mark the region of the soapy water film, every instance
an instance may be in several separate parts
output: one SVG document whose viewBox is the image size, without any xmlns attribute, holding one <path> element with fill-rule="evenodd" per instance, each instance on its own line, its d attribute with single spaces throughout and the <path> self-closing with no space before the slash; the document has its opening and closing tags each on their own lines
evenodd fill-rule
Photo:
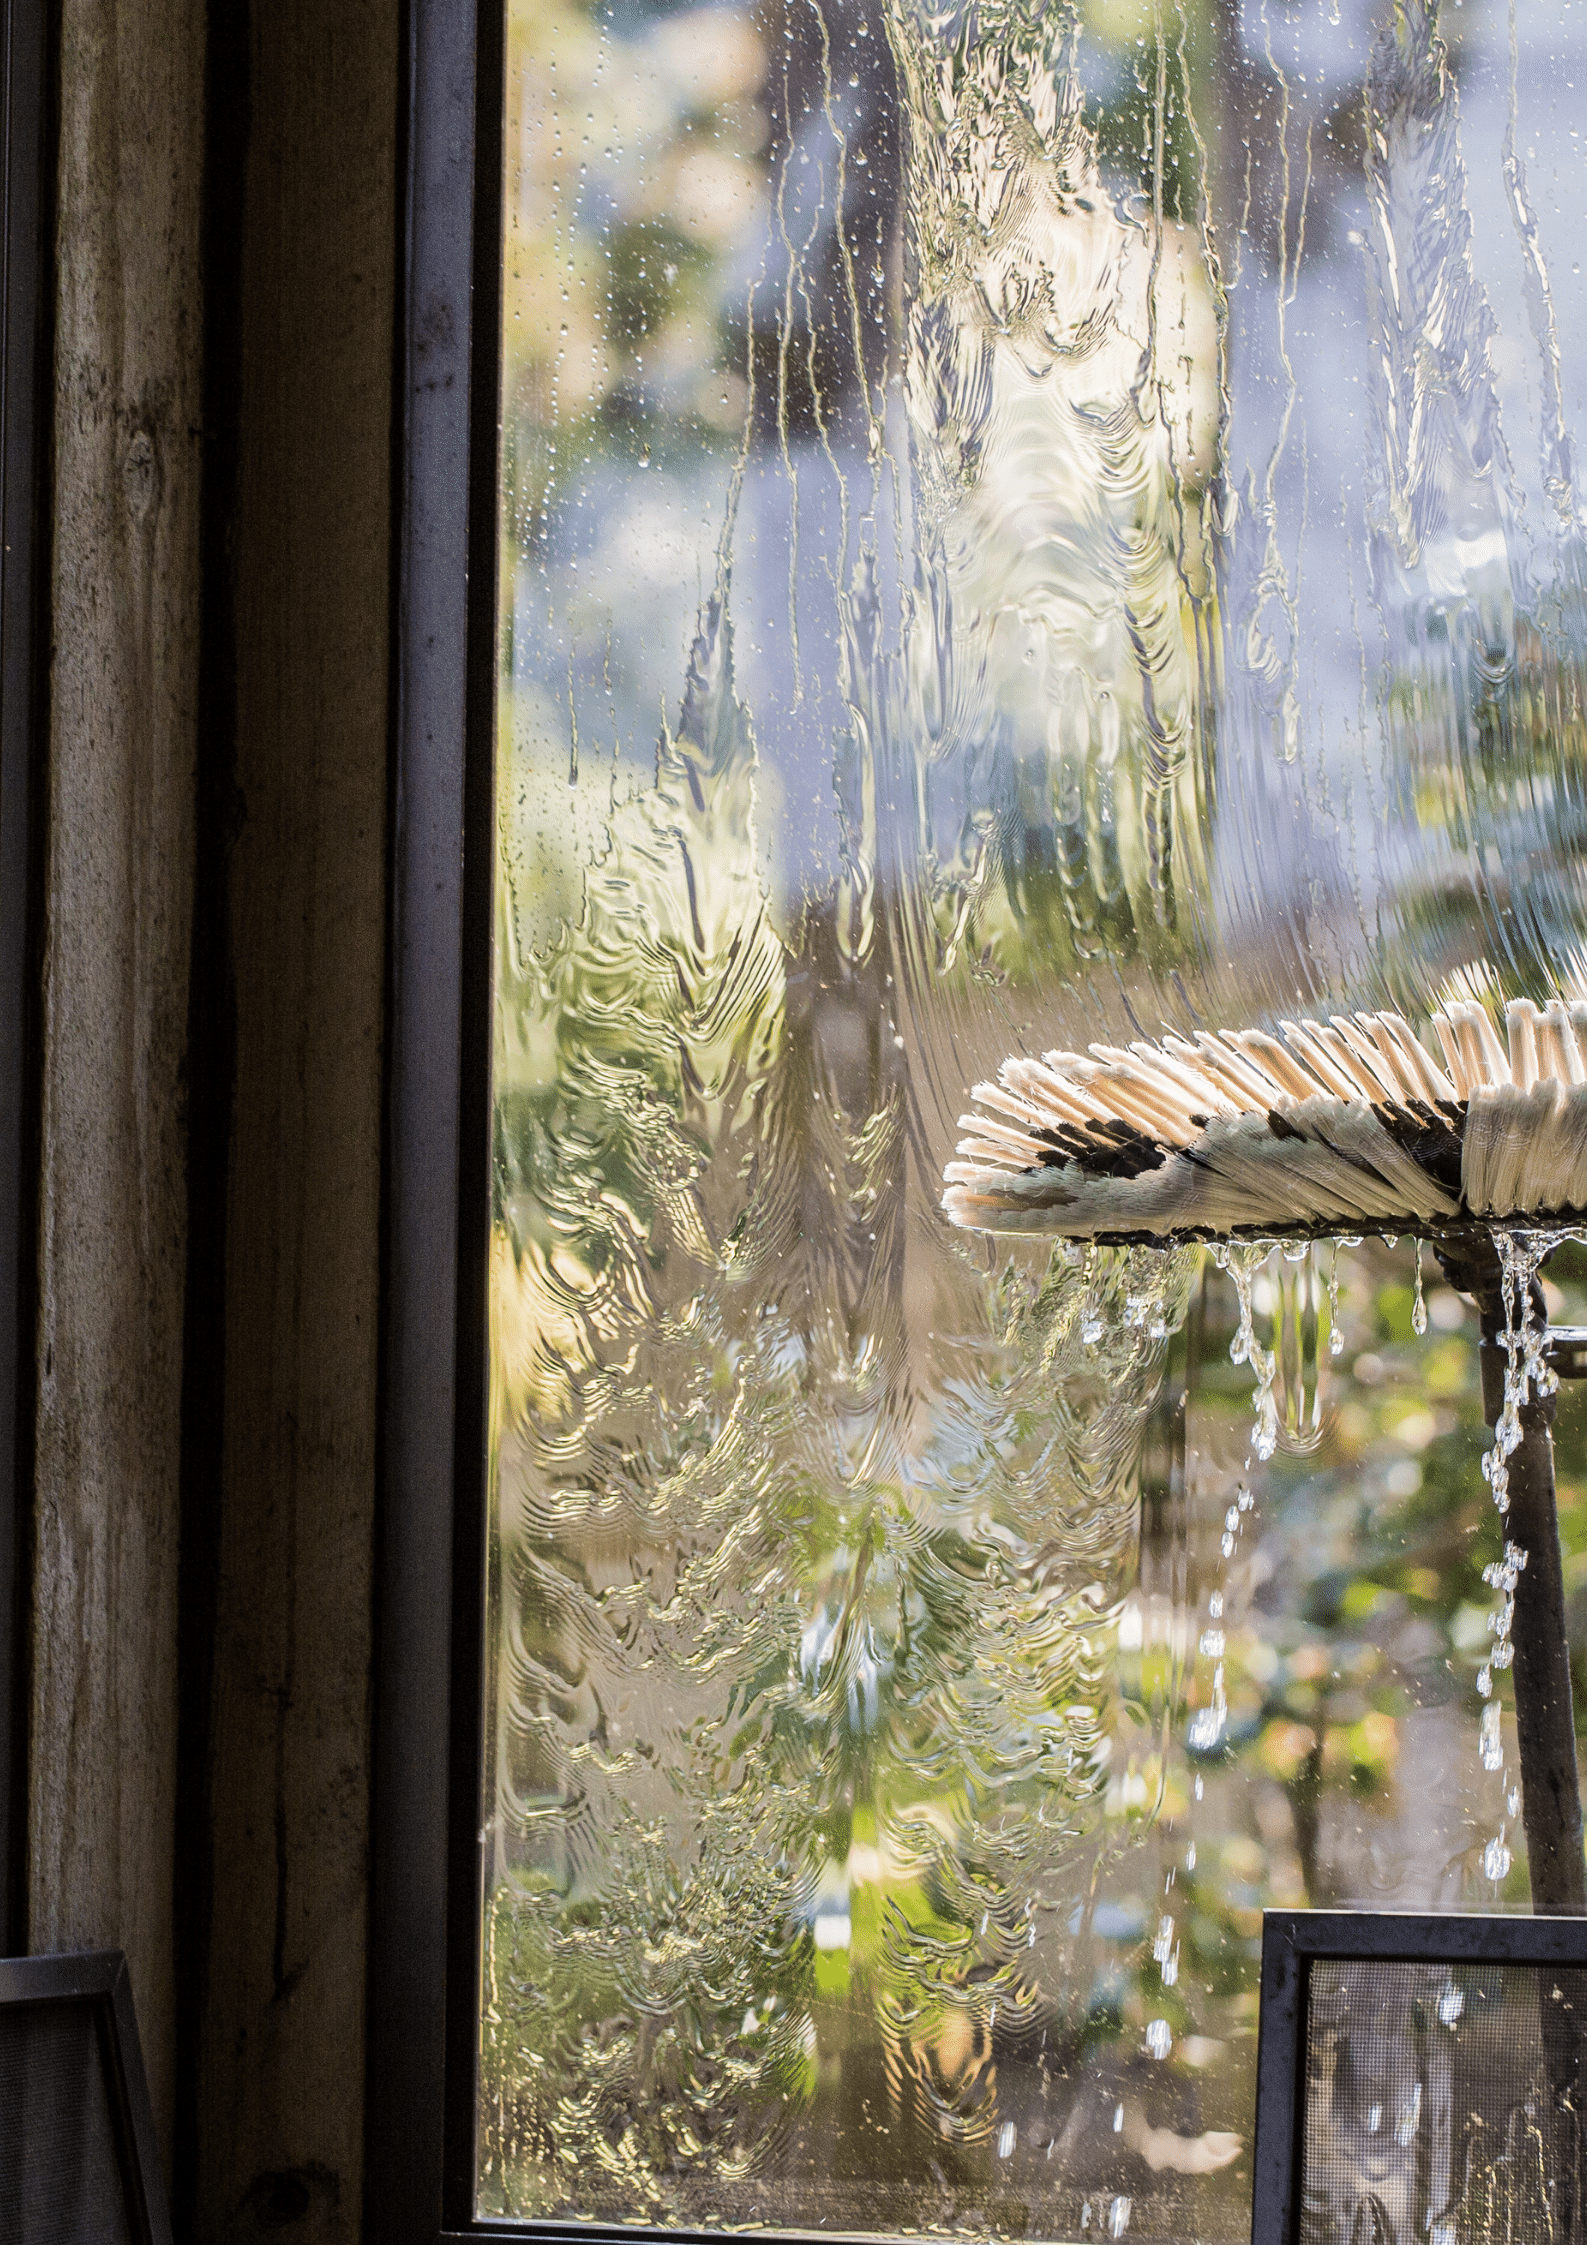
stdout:
<svg viewBox="0 0 1587 2245">
<path fill-rule="evenodd" d="M 1402 1244 L 1086 1252 L 954 1233 L 937 1204 L 967 1090 L 1010 1053 L 1357 1007 L 1587 991 L 1580 978 L 1584 577 L 1571 432 L 1581 423 L 1579 8 L 1218 5 L 613 7 L 523 3 L 509 14 L 486 1874 L 478 2187 L 481 2213 L 843 2230 L 1232 2238 L 1248 2230 L 1258 1916 L 1264 1903 L 1525 1907 L 1504 1627 L 1515 1563 L 1483 1475 L 1473 1314 Z M 1587 1446 L 1565 1390 L 1558 1435 L 1569 1590 Z M 1587 1313 L 1587 1262 L 1567 1243 L 1547 1267 L 1556 1311 Z"/>
</svg>

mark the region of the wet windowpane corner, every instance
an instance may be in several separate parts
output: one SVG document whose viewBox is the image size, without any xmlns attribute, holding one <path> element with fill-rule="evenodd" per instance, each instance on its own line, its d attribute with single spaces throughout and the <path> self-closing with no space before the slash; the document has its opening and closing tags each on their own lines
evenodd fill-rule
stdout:
<svg viewBox="0 0 1587 2245">
<path fill-rule="evenodd" d="M 1587 2233 L 1587 2176 L 1581 2115 L 1587 2075 L 1587 1921 L 1473 1917 L 1441 1919 L 1380 1913 L 1274 1912 L 1265 1921 L 1252 2245 L 1443 2245 L 1572 2245 Z"/>
</svg>

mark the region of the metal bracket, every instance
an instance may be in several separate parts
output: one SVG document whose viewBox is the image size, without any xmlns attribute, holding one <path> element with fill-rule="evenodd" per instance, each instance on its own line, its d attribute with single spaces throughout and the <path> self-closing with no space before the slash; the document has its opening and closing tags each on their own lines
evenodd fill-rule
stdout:
<svg viewBox="0 0 1587 2245">
<path fill-rule="evenodd" d="M 1544 1354 L 1550 1367 L 1560 1379 L 1587 1379 L 1587 1326 L 1550 1326 L 1546 1333 Z"/>
</svg>

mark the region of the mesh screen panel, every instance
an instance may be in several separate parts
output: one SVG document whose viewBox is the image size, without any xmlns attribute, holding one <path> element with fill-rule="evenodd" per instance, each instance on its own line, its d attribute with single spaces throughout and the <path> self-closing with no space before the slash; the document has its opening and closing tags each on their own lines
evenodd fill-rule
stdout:
<svg viewBox="0 0 1587 2245">
<path fill-rule="evenodd" d="M 1303 2116 L 1302 2245 L 1525 2245 L 1584 2245 L 1579 2081 L 1587 2010 L 1587 1973 L 1544 1967 L 1469 1967 L 1354 1960 L 1316 1963 L 1311 1980 Z"/>
<path fill-rule="evenodd" d="M 80 2000 L 0 2007 L 0 2245 L 134 2245 L 139 2234 L 130 2218 L 116 2139 L 114 2113 L 92 2004 Z"/>
</svg>

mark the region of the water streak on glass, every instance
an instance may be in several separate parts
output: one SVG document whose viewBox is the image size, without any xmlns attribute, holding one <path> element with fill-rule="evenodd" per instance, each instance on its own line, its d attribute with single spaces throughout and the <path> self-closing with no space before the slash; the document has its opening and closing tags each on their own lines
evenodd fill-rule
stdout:
<svg viewBox="0 0 1587 2245">
<path fill-rule="evenodd" d="M 1584 1 L 1414 0 L 1001 0 L 932 10 L 916 0 L 510 0 L 508 19 L 484 1925 L 477 2190 L 481 2214 L 905 2233 L 1239 2238 L 1248 2234 L 1257 1936 L 1264 1903 L 1524 1907 L 1499 1520 L 1483 1478 L 1474 1314 L 1402 1245 L 1095 1251 L 953 1231 L 938 1198 L 969 1090 L 1008 1055 L 1391 1004 L 1420 1019 L 1439 997 L 1586 996 L 1582 685 L 1587 601 L 1574 440 L 1585 402 L 1578 71 L 1587 86 Z M 1558 1433 L 1568 1591 L 1587 1594 L 1587 1425 L 1564 1395 Z M 1557 1307 L 1587 1317 L 1587 1260 L 1567 1246 L 1548 1269 Z"/>
</svg>

